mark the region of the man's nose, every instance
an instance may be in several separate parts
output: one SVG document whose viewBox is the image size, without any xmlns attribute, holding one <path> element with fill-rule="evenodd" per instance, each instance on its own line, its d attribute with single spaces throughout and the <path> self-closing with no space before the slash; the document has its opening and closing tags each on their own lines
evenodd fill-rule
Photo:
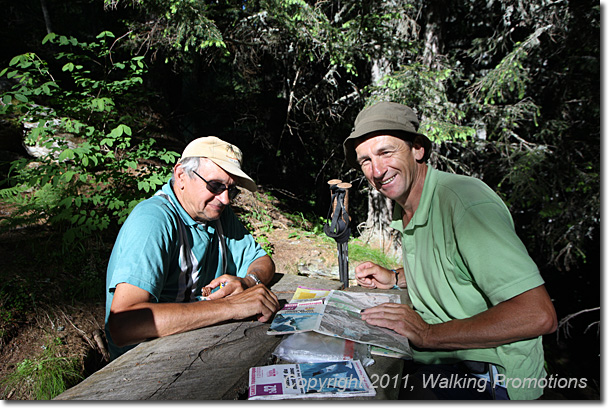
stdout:
<svg viewBox="0 0 610 410">
<path fill-rule="evenodd" d="M 226 189 L 221 193 L 217 195 L 217 196 L 222 204 L 226 206 L 230 204 L 231 200 L 230 201 L 229 193 L 228 189 Z"/>
<path fill-rule="evenodd" d="M 372 172 L 373 174 L 373 178 L 378 178 L 382 177 L 385 173 L 385 167 L 383 163 L 380 159 L 374 158 L 371 161 Z"/>
</svg>

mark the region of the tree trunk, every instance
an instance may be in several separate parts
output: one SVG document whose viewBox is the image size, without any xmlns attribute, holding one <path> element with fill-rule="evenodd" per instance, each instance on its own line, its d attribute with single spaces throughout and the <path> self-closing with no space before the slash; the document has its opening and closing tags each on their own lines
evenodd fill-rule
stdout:
<svg viewBox="0 0 610 410">
<path fill-rule="evenodd" d="M 401 260 L 402 256 L 401 238 L 398 232 L 390 228 L 393 205 L 392 201 L 384 197 L 374 189 L 370 189 L 368 199 L 368 213 L 366 225 L 361 227 L 362 239 L 374 246 L 378 246 L 388 255 Z M 424 48 L 423 63 L 431 67 L 436 66 L 437 58 L 441 51 L 442 29 L 442 2 L 434 0 L 425 3 L 422 13 L 425 18 L 425 25 L 423 30 Z M 379 85 L 385 75 L 390 74 L 392 69 L 388 60 L 384 56 L 373 61 L 371 72 L 371 81 L 373 85 Z M 404 19 L 397 19 L 394 24 L 396 35 L 411 39 L 417 31 L 412 21 Z M 403 6 L 401 0 L 397 0 L 394 5 L 396 10 Z"/>
<path fill-rule="evenodd" d="M 368 198 L 368 211 L 366 224 L 358 226 L 361 235 L 361 239 L 370 245 L 383 250 L 386 254 L 399 260 L 401 259 L 402 251 L 400 237 L 394 234 L 389 226 L 391 221 L 393 202 L 386 198 L 373 188 L 369 187 Z M 374 85 L 379 85 L 385 76 L 391 73 L 392 70 L 391 63 L 383 56 L 373 60 L 371 70 L 371 83 Z M 396 31 L 400 32 L 401 21 L 395 21 Z"/>
<path fill-rule="evenodd" d="M 368 212 L 366 224 L 361 228 L 361 239 L 370 245 L 383 250 L 387 255 L 401 261 L 402 250 L 401 245 L 400 235 L 390 227 L 393 205 L 394 202 L 380 194 L 377 190 L 370 188 L 368 196 Z M 393 268 L 389 265 L 388 268 Z"/>
<path fill-rule="evenodd" d="M 50 17 L 47 6 L 46 1 L 47 0 L 40 0 L 41 7 L 45 23 L 47 34 L 53 33 Z"/>
<path fill-rule="evenodd" d="M 426 2 L 425 17 L 425 24 L 423 32 L 424 41 L 423 64 L 434 69 L 441 69 L 438 63 L 438 57 L 442 52 L 442 11 L 446 4 L 437 0 L 430 0 Z"/>
</svg>

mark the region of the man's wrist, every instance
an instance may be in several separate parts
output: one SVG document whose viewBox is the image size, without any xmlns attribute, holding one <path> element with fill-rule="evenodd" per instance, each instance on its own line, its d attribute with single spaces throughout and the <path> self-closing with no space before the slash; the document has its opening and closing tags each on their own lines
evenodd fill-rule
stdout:
<svg viewBox="0 0 610 410">
<path fill-rule="evenodd" d="M 393 285 L 393 288 L 399 288 L 398 283 L 398 276 L 399 274 L 397 270 L 393 269 L 390 270 L 393 272 L 395 279 L 395 281 Z"/>
<path fill-rule="evenodd" d="M 261 281 L 256 274 L 252 273 L 248 273 L 245 277 L 246 278 L 244 279 L 249 278 L 251 283 L 253 283 L 250 287 L 256 286 L 257 284 L 262 283 Z"/>
</svg>

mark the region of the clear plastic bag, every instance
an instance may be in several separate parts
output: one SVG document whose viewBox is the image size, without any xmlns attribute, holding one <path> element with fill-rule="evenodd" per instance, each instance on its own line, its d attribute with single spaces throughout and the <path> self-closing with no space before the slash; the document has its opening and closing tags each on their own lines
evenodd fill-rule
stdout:
<svg viewBox="0 0 610 410">
<path fill-rule="evenodd" d="M 375 363 L 371 355 L 370 346 L 367 344 L 359 343 L 336 337 L 328 336 L 314 332 L 305 332 L 301 333 L 297 333 L 286 336 L 272 354 L 280 359 L 293 363 L 312 363 L 332 361 L 338 361 L 351 359 L 360 361 L 365 367 Z"/>
</svg>

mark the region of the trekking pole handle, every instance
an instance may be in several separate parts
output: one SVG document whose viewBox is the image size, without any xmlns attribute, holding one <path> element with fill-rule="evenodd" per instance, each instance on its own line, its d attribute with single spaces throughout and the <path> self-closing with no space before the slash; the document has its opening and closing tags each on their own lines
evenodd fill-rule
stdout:
<svg viewBox="0 0 610 410">
<path fill-rule="evenodd" d="M 352 186 L 352 184 L 347 182 L 343 182 L 339 179 L 332 179 L 327 182 L 329 186 L 331 192 L 331 198 L 333 201 L 331 208 L 334 212 L 337 208 L 337 198 L 335 194 L 338 189 L 344 192 L 343 199 L 343 207 L 347 215 L 348 209 L 348 204 L 349 200 L 348 198 L 349 194 L 349 190 Z M 347 220 L 343 219 L 345 223 L 349 223 L 349 215 Z"/>
<path fill-rule="evenodd" d="M 332 203 L 330 208 L 334 211 L 336 208 L 336 197 L 334 197 L 334 194 L 338 185 L 342 183 L 343 182 L 339 179 L 332 179 L 327 182 L 329 186 Z"/>
<path fill-rule="evenodd" d="M 342 189 L 345 193 L 344 197 L 343 198 L 343 206 L 347 214 L 348 210 L 349 194 L 349 190 L 352 186 L 353 185 L 347 182 L 342 182 L 338 184 L 337 183 L 337 188 Z M 348 222 L 350 221 L 345 221 Z"/>
</svg>

